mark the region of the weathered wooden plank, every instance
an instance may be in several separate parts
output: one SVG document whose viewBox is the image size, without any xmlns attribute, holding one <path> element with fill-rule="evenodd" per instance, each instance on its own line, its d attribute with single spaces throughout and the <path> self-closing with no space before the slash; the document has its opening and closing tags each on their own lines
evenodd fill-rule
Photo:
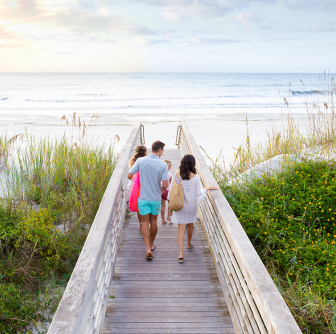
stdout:
<svg viewBox="0 0 336 334">
<path fill-rule="evenodd" d="M 126 298 L 122 296 L 115 296 L 115 298 L 109 298 L 109 303 L 114 303 L 116 300 L 118 303 L 118 305 L 130 305 L 139 303 L 145 305 L 151 304 L 156 305 L 183 305 L 187 307 L 194 305 L 200 305 L 204 306 L 213 305 L 218 305 L 222 307 L 226 307 L 225 305 L 225 301 L 223 296 L 217 297 L 216 299 L 204 298 L 200 298 L 192 297 L 186 298 L 183 296 L 176 298 L 169 297 L 163 299 L 159 297 L 152 297 L 136 298 L 134 297 Z"/>
<path fill-rule="evenodd" d="M 205 334 L 211 333 L 215 334 L 219 333 L 226 334 L 234 334 L 234 332 L 232 328 L 201 328 L 203 329 L 197 328 L 160 328 L 159 333 L 163 334 L 167 333 L 174 334 L 200 333 Z M 113 326 L 114 327 L 108 330 L 104 330 L 100 333 L 104 334 L 119 333 L 119 334 L 126 333 L 130 333 L 130 329 L 129 328 L 123 329 L 125 328 L 116 328 Z M 132 333 L 135 332 L 139 334 L 145 333 L 144 334 L 158 333 L 158 330 L 154 328 L 142 328 L 134 327 Z"/>
<path fill-rule="evenodd" d="M 129 315 L 127 311 L 123 316 L 109 316 L 107 321 L 114 323 L 129 323 L 133 322 L 138 323 L 159 323 L 157 322 L 166 323 L 181 323 L 186 322 L 199 323 L 199 326 L 202 326 L 202 323 L 212 321 L 210 322 L 217 323 L 215 322 L 221 323 L 227 321 L 231 321 L 230 317 L 220 316 L 215 316 L 211 317 L 207 316 L 202 316 L 202 312 L 195 312 L 198 313 L 189 316 L 188 313 L 182 312 L 172 312 L 168 314 L 157 312 L 156 316 L 151 313 L 141 312 L 135 312 Z"/>
<path fill-rule="evenodd" d="M 166 285 L 169 281 L 199 281 L 206 282 L 214 280 L 217 281 L 217 275 L 214 273 L 196 273 L 192 275 L 184 273 L 178 273 L 174 274 L 170 273 L 162 273 L 164 274 L 156 273 L 152 273 L 149 277 L 147 273 L 135 273 L 131 274 L 119 273 L 115 273 L 113 277 L 114 281 L 120 280 L 124 281 L 158 281 L 164 281 Z"/>
<path fill-rule="evenodd" d="M 163 290 L 161 291 L 149 290 L 135 291 L 137 290 L 131 291 L 125 289 L 121 290 L 120 290 L 112 288 L 110 294 L 116 295 L 117 296 L 121 296 L 125 298 L 129 297 L 133 297 L 142 298 L 148 296 L 149 292 L 153 297 L 167 298 L 165 297 L 175 297 L 177 298 L 181 296 L 182 293 L 185 298 L 192 297 L 211 298 L 215 298 L 218 296 L 217 293 L 211 293 L 207 291 L 190 291 L 187 289 L 181 289 L 174 291 L 173 290 L 167 291 Z"/>
<path fill-rule="evenodd" d="M 205 311 L 207 310 L 199 311 L 186 311 L 185 309 L 182 311 L 169 311 L 158 309 L 151 311 L 150 318 L 152 319 L 149 321 L 148 316 L 149 309 L 148 311 L 145 307 L 141 310 L 132 311 L 128 308 L 127 312 L 119 310 L 118 306 L 113 308 L 113 307 L 108 310 L 114 318 L 119 318 L 118 322 L 184 322 L 189 321 L 191 318 L 193 322 L 203 322 L 205 318 L 212 318 L 211 321 L 213 322 L 217 320 L 222 321 L 221 317 L 222 318 L 229 316 L 228 311 L 226 310 L 219 310 Z"/>
<path fill-rule="evenodd" d="M 187 306 L 186 304 L 175 305 L 165 304 L 152 304 L 148 303 L 144 305 L 140 303 L 136 304 L 132 304 L 122 305 L 118 302 L 109 302 L 107 308 L 107 312 L 114 312 L 114 315 L 116 315 L 116 311 L 123 313 L 126 312 L 154 312 L 159 310 L 162 312 L 186 312 Z M 220 312 L 218 306 L 211 303 L 210 305 L 204 306 L 195 305 L 191 303 L 188 303 L 189 308 L 192 308 L 193 312 L 202 312 L 202 316 L 206 314 L 203 312 L 211 312 L 211 314 L 217 314 L 217 316 L 224 312 L 226 317 L 229 315 L 227 307 L 222 307 L 222 311 Z M 123 314 L 120 315 L 123 316 Z"/>
<path fill-rule="evenodd" d="M 160 333 L 174 333 L 178 334 L 187 333 L 205 333 L 203 334 L 212 333 L 218 333 L 231 334 L 235 333 L 233 327 L 226 324 L 227 323 L 221 322 L 223 323 L 204 323 L 201 328 L 198 323 L 136 323 L 107 323 L 107 328 L 101 332 L 105 334 L 110 333 Z"/>
</svg>

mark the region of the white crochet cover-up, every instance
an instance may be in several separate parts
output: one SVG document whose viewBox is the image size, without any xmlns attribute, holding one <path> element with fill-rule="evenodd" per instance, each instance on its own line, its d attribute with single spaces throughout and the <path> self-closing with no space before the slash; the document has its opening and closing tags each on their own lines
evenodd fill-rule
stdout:
<svg viewBox="0 0 336 334">
<path fill-rule="evenodd" d="M 188 180 L 182 180 L 180 177 L 183 192 L 184 196 L 184 205 L 182 209 L 178 211 L 174 211 L 171 219 L 172 223 L 179 224 L 186 224 L 195 223 L 197 220 L 197 204 L 200 204 L 205 198 L 206 194 L 206 190 L 202 188 L 201 181 L 199 175 L 196 175 L 195 177 Z M 175 181 L 176 172 L 172 179 L 172 183 Z M 176 183 L 180 183 L 178 177 L 176 177 Z M 169 199 L 170 192 L 169 191 L 168 198 Z"/>
</svg>

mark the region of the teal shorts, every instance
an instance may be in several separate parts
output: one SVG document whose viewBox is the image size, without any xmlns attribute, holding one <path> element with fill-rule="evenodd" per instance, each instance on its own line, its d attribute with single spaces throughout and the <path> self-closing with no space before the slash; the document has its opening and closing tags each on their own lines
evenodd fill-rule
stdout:
<svg viewBox="0 0 336 334">
<path fill-rule="evenodd" d="M 161 201 L 149 201 L 138 199 L 138 206 L 139 214 L 142 215 L 152 214 L 153 215 L 158 215 L 160 211 L 161 207 Z"/>
</svg>

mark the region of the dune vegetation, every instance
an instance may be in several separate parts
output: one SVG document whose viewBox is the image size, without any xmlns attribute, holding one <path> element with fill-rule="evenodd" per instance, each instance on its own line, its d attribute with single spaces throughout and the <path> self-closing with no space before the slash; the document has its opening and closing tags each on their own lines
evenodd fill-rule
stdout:
<svg viewBox="0 0 336 334">
<path fill-rule="evenodd" d="M 231 165 L 226 164 L 218 158 L 212 166 L 215 177 L 227 199 L 294 316 L 303 333 L 336 333 L 336 327 L 336 190 L 336 126 L 334 97 L 336 92 L 335 82 L 331 79 L 327 81 L 328 93 L 318 95 L 311 102 L 308 96 L 305 104 L 307 111 L 308 121 L 302 130 L 291 115 L 289 99 L 283 98 L 288 111 L 287 121 L 282 130 L 274 129 L 270 132 L 266 142 L 252 146 L 250 142 L 251 134 L 247 133 L 245 142 L 237 149 L 234 161 Z M 257 176 L 246 177 L 242 173 L 277 155 L 282 155 L 282 164 L 278 170 L 266 170 Z"/>
<path fill-rule="evenodd" d="M 85 134 L 86 128 L 74 117 L 71 127 L 72 137 L 54 141 L 50 138 L 38 139 L 26 133 L 9 139 L 6 135 L 0 136 L 1 172 L 1 181 L 4 192 L 0 207 L 0 333 L 16 333 L 30 326 L 43 323 L 55 311 L 81 250 L 119 156 L 113 151 L 113 143 L 108 147 L 96 145 L 88 140 Z"/>
</svg>

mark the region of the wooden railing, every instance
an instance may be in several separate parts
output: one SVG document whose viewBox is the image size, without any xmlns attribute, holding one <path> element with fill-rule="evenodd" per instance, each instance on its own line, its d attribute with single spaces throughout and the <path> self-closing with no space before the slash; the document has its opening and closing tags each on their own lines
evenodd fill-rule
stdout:
<svg viewBox="0 0 336 334">
<path fill-rule="evenodd" d="M 221 191 L 214 191 L 209 194 L 199 208 L 199 216 L 203 225 L 214 261 L 219 279 L 235 329 L 236 333 L 261 334 L 297 334 L 301 332 L 290 311 L 271 278 L 236 216 Z M 182 122 L 178 130 L 177 143 L 183 155 L 190 154 L 195 156 L 197 163 L 197 170 L 205 187 L 218 185 L 204 159 L 186 123 Z"/>
<path fill-rule="evenodd" d="M 127 173 L 129 169 L 128 162 L 136 146 L 144 143 L 144 136 L 143 127 L 139 123 L 133 129 L 126 143 L 110 180 L 87 238 L 68 284 L 49 329 L 48 334 L 99 333 L 105 315 L 110 288 L 113 277 L 114 268 L 117 257 L 121 233 L 125 216 L 126 206 Z"/>
</svg>

